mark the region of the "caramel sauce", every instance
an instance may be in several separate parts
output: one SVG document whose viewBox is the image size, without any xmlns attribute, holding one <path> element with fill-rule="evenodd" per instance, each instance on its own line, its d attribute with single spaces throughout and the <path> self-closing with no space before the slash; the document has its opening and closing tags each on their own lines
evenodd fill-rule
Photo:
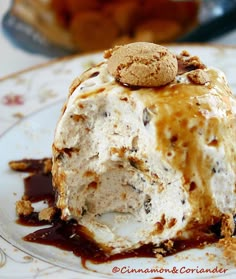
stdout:
<svg viewBox="0 0 236 279">
<path fill-rule="evenodd" d="M 77 223 L 75 220 L 65 221 L 61 220 L 60 215 L 60 211 L 59 208 L 51 221 L 40 221 L 38 217 L 38 213 L 34 212 L 27 216 L 20 215 L 17 221 L 18 224 L 35 227 L 38 226 L 47 225 L 47 227 L 37 230 L 23 237 L 25 241 L 33 242 L 57 247 L 64 250 L 73 252 L 76 256 L 81 257 L 82 263 L 85 263 L 87 259 L 94 263 L 103 263 L 109 261 L 137 257 L 145 257 L 152 258 L 156 257 L 154 245 L 150 244 L 146 245 L 132 251 L 109 256 L 97 245 L 89 235 L 85 228 Z M 52 178 L 51 174 L 46 174 L 42 172 L 38 172 L 29 176 L 24 179 L 24 197 L 28 199 L 32 202 L 44 201 L 51 206 L 55 204 L 55 195 L 52 184 Z M 162 244 L 160 248 L 164 248 L 164 252 L 163 256 L 168 256 L 184 250 L 195 248 L 203 248 L 205 245 L 216 242 L 219 238 L 216 234 L 210 232 L 206 234 L 199 234 L 199 236 L 194 239 L 186 240 L 173 240 L 173 246 L 169 251 L 165 249 L 165 244 Z"/>
<path fill-rule="evenodd" d="M 191 83 L 174 83 L 166 85 L 165 88 L 153 88 L 147 93 L 147 89 L 140 89 L 137 93 L 143 100 L 148 111 L 152 111 L 153 122 L 155 122 L 157 144 L 156 148 L 173 167 L 183 173 L 184 182 L 184 186 L 187 192 L 189 192 L 190 201 L 194 211 L 194 216 L 203 224 L 210 223 L 209 216 L 220 216 L 220 213 L 214 203 L 210 187 L 213 171 L 213 166 L 217 163 L 209 157 L 198 142 L 202 142 L 206 145 L 213 147 L 217 150 L 220 144 L 224 144 L 225 151 L 229 161 L 233 161 L 232 156 L 233 134 L 230 141 L 230 132 L 229 125 L 221 115 L 225 114 L 231 111 L 229 98 L 231 98 L 227 90 L 227 86 L 222 82 L 221 78 L 215 71 L 207 70 L 209 76 L 211 81 L 208 85 L 201 86 Z M 215 109 L 213 109 L 210 102 L 216 102 Z M 224 99 L 224 104 L 221 100 Z"/>
</svg>

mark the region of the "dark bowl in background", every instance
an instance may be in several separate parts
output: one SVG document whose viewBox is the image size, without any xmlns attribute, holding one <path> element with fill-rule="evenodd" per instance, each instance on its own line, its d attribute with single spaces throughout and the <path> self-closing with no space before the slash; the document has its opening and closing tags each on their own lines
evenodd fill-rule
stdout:
<svg viewBox="0 0 236 279">
<path fill-rule="evenodd" d="M 167 42 L 179 42 L 183 43 L 192 42 L 208 42 L 212 39 L 222 35 L 236 28 L 236 0 L 195 0 L 200 3 L 196 15 L 197 17 L 192 19 L 192 28 L 186 29 L 187 31 L 181 34 L 177 37 Z M 28 52 L 40 54 L 51 57 L 59 57 L 74 53 L 81 52 L 79 48 L 75 50 L 70 50 L 51 42 L 32 26 L 16 16 L 12 14 L 10 9 L 5 15 L 2 21 L 3 30 L 8 39 L 16 46 Z M 171 0 L 174 2 L 190 2 L 185 0 Z M 159 43 L 165 43 L 164 41 Z"/>
</svg>

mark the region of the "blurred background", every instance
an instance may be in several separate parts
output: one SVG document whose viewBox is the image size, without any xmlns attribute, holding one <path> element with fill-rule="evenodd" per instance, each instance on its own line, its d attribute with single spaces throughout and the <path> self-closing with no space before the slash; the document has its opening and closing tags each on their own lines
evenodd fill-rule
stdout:
<svg viewBox="0 0 236 279">
<path fill-rule="evenodd" d="M 204 43 L 212 42 L 216 43 L 236 45 L 236 0 L 113 0 L 17 0 L 13 1 L 7 0 L 0 0 L 1 21 L 0 38 L 2 61 L 8 56 L 8 61 L 13 61 L 15 54 L 11 57 L 11 47 L 19 54 L 32 58 L 34 62 L 43 62 L 53 58 L 76 53 L 86 53 L 103 50 L 117 45 L 137 41 L 145 41 L 163 44 L 172 43 L 187 43 L 191 42 Z M 0 76 L 9 73 L 10 69 L 6 62 L 5 67 L 0 66 Z M 20 69 L 15 66 L 14 71 Z M 24 66 L 31 65 L 27 62 Z M 5 51 L 9 54 L 4 55 Z M 16 61 L 17 66 L 20 63 Z"/>
</svg>

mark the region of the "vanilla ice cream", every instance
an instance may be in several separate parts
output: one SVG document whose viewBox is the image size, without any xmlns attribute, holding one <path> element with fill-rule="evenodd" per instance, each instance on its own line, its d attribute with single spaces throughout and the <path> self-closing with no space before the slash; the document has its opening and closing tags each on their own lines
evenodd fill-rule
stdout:
<svg viewBox="0 0 236 279">
<path fill-rule="evenodd" d="M 204 232 L 209 227 L 219 221 L 225 213 L 235 215 L 236 201 L 236 102 L 227 84 L 224 74 L 219 70 L 205 67 L 197 57 L 191 57 L 186 51 L 177 57 L 164 48 L 153 44 L 134 43 L 108 52 L 104 61 L 84 73 L 73 82 L 68 98 L 56 128 L 53 146 L 53 181 L 57 194 L 57 207 L 61 209 L 63 220 L 75 219 L 88 230 L 90 235 L 107 253 L 114 254 L 140 247 L 144 244 L 152 243 L 157 246 L 168 239 L 192 238 Z M 151 82 L 139 84 L 150 64 L 154 72 L 149 74 Z M 167 63 L 171 77 L 166 79 L 166 70 L 161 61 Z M 153 85 L 155 75 L 161 80 L 159 84 Z"/>
</svg>

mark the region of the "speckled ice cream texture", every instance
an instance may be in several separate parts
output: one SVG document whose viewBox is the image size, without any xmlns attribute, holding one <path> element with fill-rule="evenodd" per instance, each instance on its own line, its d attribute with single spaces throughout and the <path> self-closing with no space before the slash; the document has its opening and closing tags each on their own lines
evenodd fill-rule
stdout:
<svg viewBox="0 0 236 279">
<path fill-rule="evenodd" d="M 89 230 L 93 238 L 105 249 L 111 253 L 117 253 L 135 248 L 147 243 L 159 244 L 168 239 L 187 237 L 192 238 L 201 226 L 206 227 L 214 223 L 224 213 L 234 214 L 236 205 L 236 103 L 228 86 L 224 74 L 216 69 L 205 69 L 211 81 L 203 85 L 192 84 L 184 73 L 171 83 L 161 88 L 129 88 L 118 83 L 107 71 L 107 63 L 103 62 L 81 75 L 79 84 L 70 93 L 57 126 L 53 146 L 53 180 L 58 196 L 57 205 L 62 211 L 62 218 L 67 219 L 74 218 Z"/>
</svg>

